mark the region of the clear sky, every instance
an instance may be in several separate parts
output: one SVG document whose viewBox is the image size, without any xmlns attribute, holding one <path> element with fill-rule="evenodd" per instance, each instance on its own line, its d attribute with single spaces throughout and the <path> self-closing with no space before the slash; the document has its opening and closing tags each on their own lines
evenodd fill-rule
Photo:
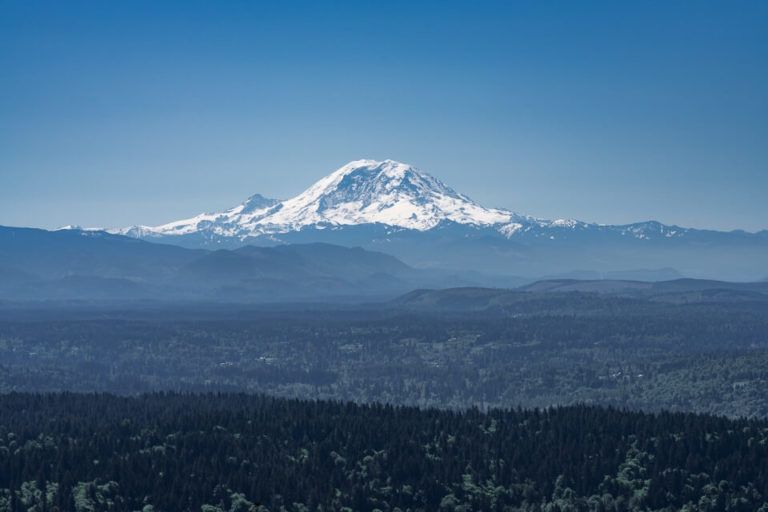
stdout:
<svg viewBox="0 0 768 512">
<path fill-rule="evenodd" d="M 1 0 L 0 5 L 0 224 L 48 227 L 64 225 L 113 226 L 160 223 L 231 206 L 253 193 L 285 199 L 351 159 L 388 158 L 412 163 L 482 203 L 548 218 L 570 217 L 588 221 L 620 223 L 653 219 L 685 226 L 751 230 L 768 229 L 768 1 L 757 1 L 553 2 L 544 0 L 491 2 L 413 1 L 178 1 L 69 1 Z"/>
</svg>

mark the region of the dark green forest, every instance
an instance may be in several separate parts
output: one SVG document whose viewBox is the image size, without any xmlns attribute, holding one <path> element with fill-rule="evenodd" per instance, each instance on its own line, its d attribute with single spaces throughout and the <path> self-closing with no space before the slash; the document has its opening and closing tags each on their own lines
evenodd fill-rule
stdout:
<svg viewBox="0 0 768 512">
<path fill-rule="evenodd" d="M 768 511 L 768 422 L 679 413 L 652 414 L 586 406 L 573 406 L 543 410 L 469 410 L 420 409 L 387 405 L 291 400 L 244 394 L 153 394 L 130 397 L 97 394 L 12 394 L 0 395 L 0 510 L 151 511 L 187 510 L 220 511 L 314 511 L 318 510 L 393 511 L 676 511 Z"/>
</svg>

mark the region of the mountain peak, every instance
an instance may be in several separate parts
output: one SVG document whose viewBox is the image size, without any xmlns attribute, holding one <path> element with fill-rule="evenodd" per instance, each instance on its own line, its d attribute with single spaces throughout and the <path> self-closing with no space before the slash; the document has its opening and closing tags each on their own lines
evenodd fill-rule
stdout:
<svg viewBox="0 0 768 512">
<path fill-rule="evenodd" d="M 318 194 L 326 193 L 334 189 L 353 190 L 381 193 L 385 193 L 397 187 L 420 183 L 423 193 L 435 188 L 442 193 L 449 192 L 454 195 L 458 195 L 442 183 L 425 173 L 408 164 L 392 160 L 379 161 L 367 159 L 363 159 L 350 162 L 318 181 L 304 193 L 312 192 Z"/>
<path fill-rule="evenodd" d="M 408 164 L 391 160 L 378 161 L 372 160 L 357 160 L 349 163 L 320 180 L 306 191 L 325 195 L 326 203 L 329 195 L 342 200 L 357 200 L 368 203 L 395 193 L 405 194 L 418 201 L 422 202 L 438 195 L 445 195 L 470 201 L 467 197 L 460 195 L 440 181 Z"/>
<path fill-rule="evenodd" d="M 345 165 L 318 181 L 301 194 L 284 202 L 263 224 L 291 226 L 291 230 L 311 225 L 383 224 L 407 229 L 428 230 L 447 220 L 463 224 L 490 225 L 510 220 L 510 214 L 501 210 L 487 209 L 458 193 L 440 181 L 408 164 L 391 160 L 355 160 Z"/>
<path fill-rule="evenodd" d="M 247 199 L 242 205 L 241 213 L 251 213 L 271 207 L 279 203 L 279 200 L 264 197 L 260 194 L 254 194 Z"/>
</svg>

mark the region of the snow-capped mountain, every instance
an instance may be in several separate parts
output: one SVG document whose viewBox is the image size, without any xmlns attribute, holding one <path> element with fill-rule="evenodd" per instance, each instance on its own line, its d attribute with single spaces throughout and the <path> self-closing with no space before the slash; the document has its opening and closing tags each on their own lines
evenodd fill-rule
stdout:
<svg viewBox="0 0 768 512">
<path fill-rule="evenodd" d="M 506 238 L 536 230 L 538 235 L 554 236 L 553 232 L 566 230 L 601 229 L 605 227 L 569 219 L 547 220 L 526 216 L 502 209 L 488 208 L 457 192 L 439 180 L 407 164 L 394 161 L 355 160 L 345 165 L 315 183 L 299 195 L 284 201 L 269 199 L 257 194 L 247 199 L 244 203 L 223 212 L 202 214 L 195 217 L 154 227 L 136 226 L 112 231 L 116 233 L 142 237 L 162 237 L 196 234 L 207 234 L 209 238 L 233 238 L 244 240 L 267 235 L 283 234 L 308 229 L 332 229 L 347 226 L 378 225 L 407 230 L 427 231 L 448 223 L 483 228 L 491 227 Z M 625 234 L 641 238 L 649 236 L 648 225 L 623 226 Z M 661 232 L 666 236 L 674 236 L 683 232 L 679 228 L 659 229 L 659 225 L 652 231 Z"/>
<path fill-rule="evenodd" d="M 504 225 L 517 216 L 505 210 L 485 208 L 431 176 L 403 163 L 392 161 L 357 160 L 349 163 L 316 182 L 301 194 L 285 201 L 270 200 L 259 195 L 253 196 L 241 204 L 224 212 L 202 214 L 195 217 L 155 227 L 137 226 L 116 231 L 120 233 L 144 237 L 182 235 L 204 231 L 217 236 L 245 238 L 301 230 L 309 227 L 328 228 L 353 225 L 376 224 L 421 231 L 432 229 L 444 222 L 481 226 Z"/>
<path fill-rule="evenodd" d="M 273 245 L 287 243 L 325 242 L 388 252 L 413 265 L 494 271 L 520 275 L 542 275 L 577 270 L 613 271 L 674 267 L 688 275 L 739 279 L 765 275 L 768 258 L 768 233 L 722 232 L 682 228 L 651 221 L 625 225 L 603 225 L 568 219 L 546 220 L 481 205 L 413 166 L 395 161 L 355 160 L 321 179 L 297 196 L 281 201 L 254 195 L 239 205 L 222 212 L 208 213 L 158 226 L 134 226 L 109 232 L 191 247 L 212 247 L 233 248 L 245 245 Z M 719 271 L 725 266 L 740 270 L 727 275 Z"/>
</svg>

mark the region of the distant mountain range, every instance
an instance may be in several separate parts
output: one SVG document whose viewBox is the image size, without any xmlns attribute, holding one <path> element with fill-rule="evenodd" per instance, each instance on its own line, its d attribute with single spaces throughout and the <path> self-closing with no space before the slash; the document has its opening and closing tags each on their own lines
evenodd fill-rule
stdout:
<svg viewBox="0 0 768 512">
<path fill-rule="evenodd" d="M 447 272 L 414 269 L 392 256 L 377 252 L 319 243 L 260 247 L 248 246 L 230 250 L 189 249 L 172 245 L 153 243 L 99 231 L 62 230 L 50 231 L 37 229 L 0 227 L 0 300 L 100 300 L 180 300 L 257 301 L 314 300 L 332 298 L 366 298 L 389 297 L 420 287 L 462 286 L 470 283 L 487 282 L 481 279 L 469 280 Z"/>
<path fill-rule="evenodd" d="M 653 283 L 636 280 L 638 276 L 678 277 L 672 269 L 648 270 L 611 274 L 615 279 L 552 279 L 536 281 L 470 271 L 460 272 L 412 267 L 393 256 L 379 252 L 322 243 L 279 245 L 270 247 L 246 246 L 233 249 L 193 249 L 145 241 L 100 231 L 57 230 L 0 227 L 0 301 L 165 301 L 268 302 L 338 300 L 372 301 L 387 300 L 415 289 L 448 289 L 454 290 L 415 292 L 404 297 L 403 303 L 416 307 L 429 302 L 468 304 L 495 304 L 523 293 L 595 293 L 647 298 L 677 302 L 722 302 L 745 301 L 768 302 L 768 282 L 736 283 L 690 279 L 676 279 Z"/>
<path fill-rule="evenodd" d="M 545 308 L 551 308 L 554 302 L 543 297 L 558 296 L 563 302 L 561 314 L 571 308 L 588 309 L 595 306 L 586 296 L 606 296 L 647 301 L 664 304 L 752 304 L 764 311 L 768 304 L 768 282 L 740 283 L 693 279 L 677 279 L 672 281 L 654 282 L 607 280 L 588 281 L 584 280 L 550 280 L 538 281 L 513 290 L 494 288 L 466 287 L 435 290 L 415 290 L 393 300 L 391 304 L 408 310 L 427 311 L 467 311 L 512 310 L 521 305 L 540 315 Z M 539 306 L 532 297 L 541 298 Z"/>
<path fill-rule="evenodd" d="M 114 234 L 194 248 L 236 248 L 248 245 L 271 246 L 300 243 L 328 243 L 346 246 L 358 246 L 391 254 L 414 266 L 466 271 L 471 270 L 526 277 L 562 274 L 577 270 L 602 275 L 639 268 L 673 268 L 687 276 L 740 280 L 762 279 L 768 270 L 768 231 L 753 233 L 742 231 L 723 232 L 670 226 L 653 221 L 624 225 L 604 225 L 568 219 L 544 220 L 502 209 L 488 208 L 455 191 L 437 179 L 409 165 L 394 161 L 357 160 L 349 163 L 318 181 L 298 196 L 282 201 L 254 195 L 240 205 L 220 213 L 208 213 L 158 226 L 136 226 L 110 230 Z"/>
</svg>

